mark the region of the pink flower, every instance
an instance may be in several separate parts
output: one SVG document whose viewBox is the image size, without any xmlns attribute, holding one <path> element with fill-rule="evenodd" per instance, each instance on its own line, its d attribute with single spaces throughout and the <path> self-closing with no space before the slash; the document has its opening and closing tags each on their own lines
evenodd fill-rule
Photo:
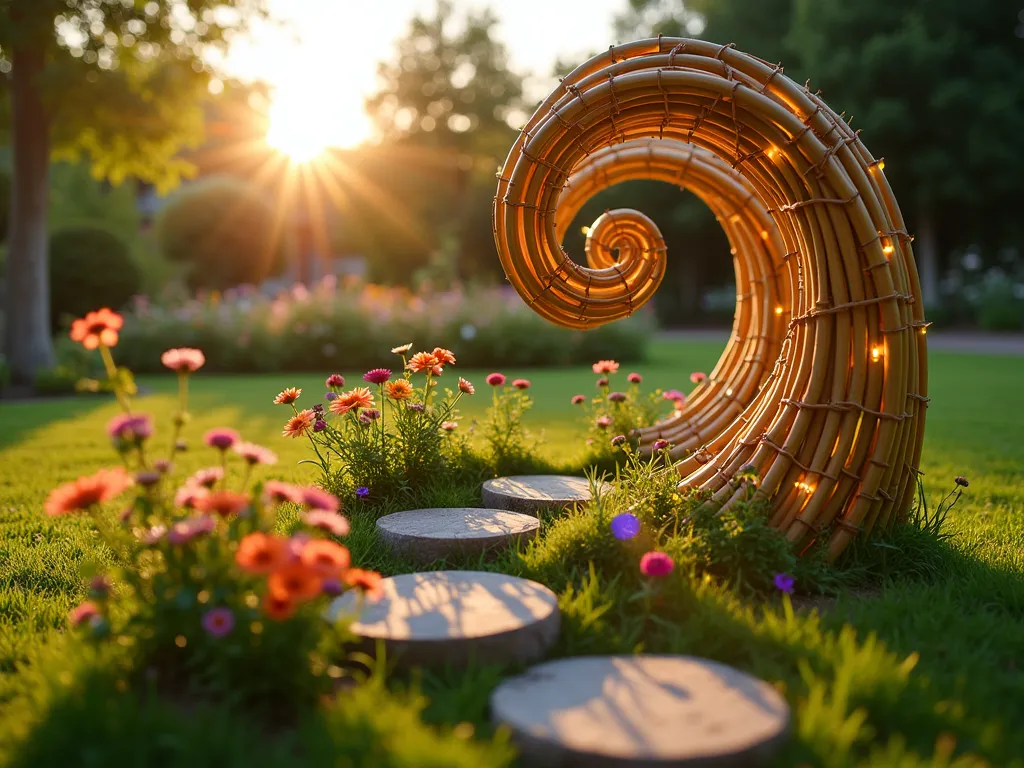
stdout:
<svg viewBox="0 0 1024 768">
<path fill-rule="evenodd" d="M 640 561 L 640 569 L 643 575 L 650 577 L 657 578 L 664 577 L 670 574 L 674 568 L 674 562 L 670 556 L 662 552 L 651 551 L 643 555 Z"/>
<path fill-rule="evenodd" d="M 593 364 L 592 369 L 595 374 L 613 374 L 617 372 L 620 364 L 612 360 L 603 360 Z"/>
<path fill-rule="evenodd" d="M 323 509 L 312 509 L 303 514 L 303 520 L 306 524 L 326 531 L 337 537 L 345 537 L 349 532 L 350 528 L 348 520 L 344 517 L 336 512 L 330 511 Z"/>
<path fill-rule="evenodd" d="M 277 462 L 277 456 L 273 452 L 266 448 L 250 442 L 241 442 L 234 446 L 234 451 L 246 461 L 250 465 L 261 464 L 265 464 L 269 465 Z"/>
<path fill-rule="evenodd" d="M 204 442 L 209 446 L 222 451 L 228 450 L 238 442 L 240 438 L 237 432 L 231 429 L 225 428 L 217 428 L 207 432 L 204 436 Z"/>
<path fill-rule="evenodd" d="M 596 419 L 596 424 L 599 428 L 604 429 L 608 428 L 612 423 L 612 419 L 606 415 L 602 415 Z"/>
<path fill-rule="evenodd" d="M 69 614 L 69 620 L 72 626 L 79 626 L 87 621 L 91 621 L 100 617 L 100 611 L 97 605 L 90 601 L 86 601 L 74 608 Z"/>
<path fill-rule="evenodd" d="M 573 396 L 572 401 L 571 399 L 572 404 L 576 405 L 580 405 L 584 404 L 585 400 L 584 396 L 580 394 Z"/>
<path fill-rule="evenodd" d="M 157 524 L 153 526 L 142 534 L 141 539 L 143 543 L 150 546 L 156 544 L 163 538 L 167 531 L 166 526 Z"/>
<path fill-rule="evenodd" d="M 313 487 L 301 487 L 299 490 L 301 494 L 301 504 L 308 509 L 335 512 L 339 509 L 340 504 L 337 498 L 330 493 L 319 488 Z"/>
<path fill-rule="evenodd" d="M 513 387 L 520 390 L 527 390 L 530 386 L 530 381 L 523 379 L 515 379 L 512 383 Z"/>
<path fill-rule="evenodd" d="M 216 522 L 214 518 L 208 515 L 203 515 L 179 521 L 172 525 L 167 534 L 167 541 L 174 546 L 187 543 L 198 536 L 209 533 L 215 530 Z"/>
<path fill-rule="evenodd" d="M 325 384 L 328 389 L 344 388 L 345 381 L 343 377 L 337 373 L 335 373 L 326 378 Z"/>
<path fill-rule="evenodd" d="M 683 393 L 678 390 L 672 389 L 663 393 L 663 399 L 676 402 L 678 407 L 685 403 L 686 397 Z"/>
<path fill-rule="evenodd" d="M 457 422 L 450 421 L 446 421 L 441 424 L 441 429 L 447 432 L 451 432 L 455 430 L 458 426 Z"/>
<path fill-rule="evenodd" d="M 607 397 L 608 400 L 612 402 L 624 402 L 627 398 L 627 394 L 620 392 L 611 392 Z"/>
<path fill-rule="evenodd" d="M 205 364 L 205 357 L 202 351 L 192 348 L 176 348 L 165 351 L 161 357 L 161 361 L 164 366 L 180 374 L 194 373 Z"/>
<path fill-rule="evenodd" d="M 606 378 L 601 378 L 597 380 L 596 385 L 599 388 L 609 387 L 609 380 Z"/>
<path fill-rule="evenodd" d="M 501 373 L 496 372 L 489 374 L 486 378 L 486 383 L 492 387 L 496 387 L 504 385 L 506 381 L 506 377 Z"/>
<path fill-rule="evenodd" d="M 459 379 L 458 386 L 459 390 L 464 394 L 473 395 L 475 394 L 475 388 L 473 384 L 469 381 L 464 378 L 460 377 Z"/>
<path fill-rule="evenodd" d="M 230 633 L 234 627 L 235 623 L 235 619 L 233 613 L 227 607 L 218 607 L 210 610 L 205 613 L 201 621 L 203 627 L 207 633 L 213 637 L 218 638 L 222 637 Z"/>
<path fill-rule="evenodd" d="M 369 371 L 363 375 L 363 379 L 368 383 L 380 385 L 386 382 L 391 378 L 392 372 L 390 369 L 378 368 Z"/>
<path fill-rule="evenodd" d="M 691 382 L 698 385 L 704 382 L 707 378 L 707 374 L 702 372 L 695 372 L 690 374 L 690 378 Z"/>
<path fill-rule="evenodd" d="M 201 469 L 195 472 L 186 482 L 186 486 L 195 486 L 199 487 L 210 488 L 223 479 L 224 471 L 221 467 L 208 467 L 210 468 Z"/>
<path fill-rule="evenodd" d="M 108 424 L 107 431 L 109 436 L 115 440 L 129 442 L 136 441 L 140 442 L 150 436 L 153 431 L 152 421 L 148 415 L 142 414 L 122 414 L 114 417 Z"/>
<path fill-rule="evenodd" d="M 662 439 L 658 439 L 653 443 L 652 448 L 655 452 L 663 450 L 669 447 L 670 443 L 666 440 Z"/>
<path fill-rule="evenodd" d="M 625 435 L 617 435 L 611 439 L 610 444 L 617 447 L 625 443 L 627 439 Z"/>
<path fill-rule="evenodd" d="M 639 384 L 642 382 L 642 378 L 640 374 L 635 372 L 631 372 L 627 377 L 627 380 L 631 383 L 635 384 Z"/>
<path fill-rule="evenodd" d="M 280 481 L 274 480 L 268 480 L 263 487 L 263 496 L 265 501 L 269 503 L 276 503 L 289 502 L 299 504 L 303 503 L 303 493 L 300 487 Z"/>
</svg>

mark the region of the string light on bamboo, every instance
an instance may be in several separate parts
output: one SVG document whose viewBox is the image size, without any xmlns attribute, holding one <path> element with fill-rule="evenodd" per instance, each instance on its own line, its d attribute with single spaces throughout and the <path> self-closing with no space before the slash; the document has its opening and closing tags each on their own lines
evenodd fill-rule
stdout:
<svg viewBox="0 0 1024 768">
<path fill-rule="evenodd" d="M 878 362 L 882 357 L 884 352 L 883 347 L 876 345 L 871 348 L 870 353 L 871 358 L 872 362 Z"/>
<path fill-rule="evenodd" d="M 805 482 L 798 481 L 793 484 L 798 490 L 808 495 L 812 494 L 814 490 L 814 486 L 810 484 Z"/>
<path fill-rule="evenodd" d="M 776 305 L 774 312 L 775 315 L 778 316 L 782 315 L 784 310 L 782 306 L 780 305 Z"/>
</svg>

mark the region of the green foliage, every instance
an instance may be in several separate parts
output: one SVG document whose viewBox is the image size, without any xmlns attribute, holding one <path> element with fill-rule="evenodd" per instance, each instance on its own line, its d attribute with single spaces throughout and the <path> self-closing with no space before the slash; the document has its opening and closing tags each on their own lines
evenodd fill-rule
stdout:
<svg viewBox="0 0 1024 768">
<path fill-rule="evenodd" d="M 1007 280 L 987 284 L 978 299 L 977 304 L 978 325 L 982 330 L 991 331 L 1021 331 L 1024 327 L 1024 299 L 1018 298 L 1014 292 L 1014 286 Z"/>
<path fill-rule="evenodd" d="M 51 237 L 49 254 L 51 319 L 54 331 L 68 326 L 71 320 L 99 307 L 108 307 L 119 311 L 140 289 L 140 275 L 125 243 L 111 232 L 96 227 L 82 226 L 68 228 L 58 231 Z"/>
<path fill-rule="evenodd" d="M 5 169 L 0 171 L 0 245 L 6 242 L 9 225 L 9 218 L 11 202 L 11 180 L 9 171 Z"/>
<path fill-rule="evenodd" d="M 492 404 L 481 426 L 481 433 L 486 449 L 488 462 L 495 475 L 523 473 L 531 464 L 531 456 L 536 450 L 535 441 L 524 425 L 524 417 L 533 404 L 527 392 L 531 383 L 523 378 L 506 383 L 505 376 L 499 373 L 489 375 L 487 383 L 492 388 Z"/>
<path fill-rule="evenodd" d="M 186 280 L 191 288 L 201 287 L 221 290 L 242 284 L 256 284 L 280 272 L 285 263 L 286 244 L 275 224 L 275 211 L 259 190 L 250 184 L 230 177 L 213 176 L 183 188 L 168 201 L 157 222 L 157 240 L 163 256 L 169 261 L 188 265 Z"/>
</svg>

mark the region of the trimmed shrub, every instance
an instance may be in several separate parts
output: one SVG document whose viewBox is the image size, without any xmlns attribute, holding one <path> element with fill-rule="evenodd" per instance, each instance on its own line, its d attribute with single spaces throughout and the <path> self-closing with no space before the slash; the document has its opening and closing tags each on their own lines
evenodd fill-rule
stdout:
<svg viewBox="0 0 1024 768">
<path fill-rule="evenodd" d="M 66 324 L 69 319 L 82 316 L 93 309 L 106 306 L 116 310 L 128 302 L 140 290 L 141 278 L 126 242 L 105 229 L 89 226 L 63 228 L 51 236 L 49 254 L 51 325 L 55 332 Z"/>
<path fill-rule="evenodd" d="M 187 265 L 186 281 L 192 289 L 205 288 L 221 290 L 245 283 L 257 283 L 280 272 L 285 260 L 285 241 L 280 228 L 275 231 L 273 208 L 256 187 L 234 178 L 221 176 L 208 178 L 183 188 L 169 201 L 158 219 L 156 229 L 158 247 L 167 260 Z"/>
</svg>

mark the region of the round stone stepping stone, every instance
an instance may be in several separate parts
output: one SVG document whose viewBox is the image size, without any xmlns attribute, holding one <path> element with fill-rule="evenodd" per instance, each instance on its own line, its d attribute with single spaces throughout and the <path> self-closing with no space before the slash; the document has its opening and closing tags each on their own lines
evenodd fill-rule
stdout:
<svg viewBox="0 0 1024 768">
<path fill-rule="evenodd" d="M 515 541 L 527 541 L 536 536 L 540 526 L 539 521 L 534 517 L 505 510 L 470 508 L 434 508 L 398 512 L 381 518 L 375 523 L 379 534 L 395 553 L 403 555 L 418 563 L 426 563 L 456 555 L 478 555 L 490 549 L 511 545 Z"/>
<path fill-rule="evenodd" d="M 591 500 L 590 483 L 585 477 L 554 475 L 520 475 L 490 479 L 483 484 L 482 495 L 484 506 L 508 510 L 536 516 L 540 510 L 547 508 L 564 508 L 577 504 L 584 505 Z M 606 489 L 610 489 L 609 485 L 605 484 Z"/>
<path fill-rule="evenodd" d="M 696 657 L 642 655 L 577 657 L 544 663 L 502 683 L 491 695 L 492 718 L 510 727 L 528 765 L 639 766 L 755 765 L 768 758 L 787 737 L 790 715 L 786 700 L 769 684 L 725 665 Z"/>
<path fill-rule="evenodd" d="M 379 640 L 383 641 L 389 659 L 394 658 L 404 665 L 441 665 L 464 666 L 472 659 L 483 663 L 530 662 L 541 658 L 559 636 L 560 616 L 555 593 L 539 583 L 498 573 L 470 571 L 435 571 L 400 575 L 381 580 L 382 596 L 375 601 L 363 600 L 361 606 L 355 592 L 348 592 L 334 600 L 324 614 L 328 620 L 335 621 L 346 616 L 355 616 L 350 629 L 360 640 L 365 651 L 373 653 Z"/>
</svg>

